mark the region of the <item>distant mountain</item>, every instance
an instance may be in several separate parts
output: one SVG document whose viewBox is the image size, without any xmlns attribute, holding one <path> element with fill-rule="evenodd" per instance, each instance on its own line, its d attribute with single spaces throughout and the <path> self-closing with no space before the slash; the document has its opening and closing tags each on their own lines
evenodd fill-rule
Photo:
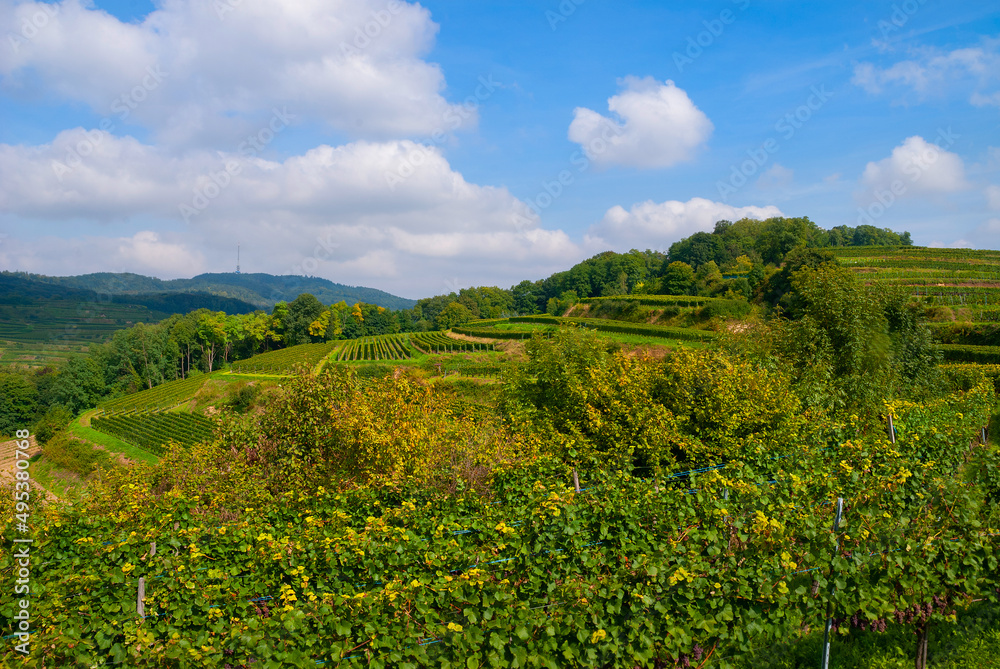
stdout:
<svg viewBox="0 0 1000 669">
<path fill-rule="evenodd" d="M 258 309 L 270 310 L 278 301 L 291 301 L 303 293 L 310 293 L 326 304 L 333 304 L 342 300 L 350 304 L 365 302 L 393 309 L 408 309 L 415 305 L 416 301 L 398 297 L 377 289 L 342 285 L 321 278 L 263 274 L 207 273 L 188 279 L 165 280 L 128 273 L 96 273 L 77 276 L 61 277 L 18 274 L 25 279 L 74 290 L 85 290 L 112 297 L 114 301 L 127 298 L 130 303 L 147 305 L 151 310 L 183 313 L 202 306 L 231 313 L 244 313 Z M 209 296 L 231 300 L 229 308 L 198 303 Z"/>
</svg>

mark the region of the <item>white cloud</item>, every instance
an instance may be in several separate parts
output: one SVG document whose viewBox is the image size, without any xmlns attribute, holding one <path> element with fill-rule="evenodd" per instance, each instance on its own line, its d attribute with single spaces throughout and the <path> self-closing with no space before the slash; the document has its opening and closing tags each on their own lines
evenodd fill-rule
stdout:
<svg viewBox="0 0 1000 669">
<path fill-rule="evenodd" d="M 929 247 L 934 248 L 974 248 L 973 244 L 967 240 L 963 239 L 959 239 L 947 244 L 938 240 L 933 241 L 928 244 Z"/>
<path fill-rule="evenodd" d="M 941 94 L 954 84 L 976 89 L 970 96 L 970 102 L 977 106 L 1000 105 L 1000 94 L 995 88 L 1000 78 L 1000 38 L 984 38 L 981 46 L 944 51 L 934 48 L 913 49 L 911 58 L 883 67 L 865 61 L 855 65 L 852 83 L 872 94 L 878 94 L 889 88 L 913 91 L 919 99 Z"/>
<path fill-rule="evenodd" d="M 792 185 L 794 178 L 794 170 L 784 167 L 777 162 L 761 175 L 756 184 L 757 188 L 764 190 L 780 190 L 785 189 Z"/>
<path fill-rule="evenodd" d="M 1000 91 L 987 95 L 985 95 L 975 91 L 970 98 L 970 103 L 976 106 L 982 107 L 985 106 L 991 106 L 1000 107 Z"/>
<path fill-rule="evenodd" d="M 890 156 L 879 161 L 868 162 L 859 182 L 861 189 L 856 195 L 859 202 L 869 202 L 880 193 L 891 192 L 894 199 L 905 197 L 941 195 L 960 191 L 969 188 L 962 159 L 956 154 L 946 150 L 937 143 L 929 142 L 919 136 L 908 137 L 900 146 L 894 148 Z"/>
<path fill-rule="evenodd" d="M 441 94 L 446 84 L 440 68 L 421 59 L 432 47 L 438 29 L 426 8 L 396 0 L 322 0 L 211 2 L 200 0 L 165 0 L 140 23 L 126 23 L 82 0 L 63 0 L 44 26 L 11 49 L 5 42 L 0 59 L 0 83 L 10 93 L 51 96 L 88 105 L 117 125 L 124 121 L 153 129 L 160 140 L 171 144 L 228 146 L 243 133 L 256 129 L 275 104 L 284 105 L 303 121 L 324 123 L 350 136 L 364 138 L 423 136 L 476 123 L 476 109 L 447 103 Z M 51 5 L 0 0 L 0 34 L 20 35 L 23 22 Z"/>
<path fill-rule="evenodd" d="M 244 269 L 278 274 L 304 273 L 346 283 L 373 285 L 411 297 L 447 292 L 446 278 L 469 277 L 467 283 L 498 283 L 506 288 L 527 276 L 543 276 L 582 259 L 582 250 L 563 231 L 543 229 L 525 205 L 503 188 L 473 185 L 453 170 L 439 150 L 407 141 L 355 142 L 341 146 L 320 146 L 280 162 L 205 151 L 190 151 L 182 159 L 133 139 L 104 135 L 80 166 L 59 175 L 51 166 L 87 136 L 81 128 L 60 134 L 52 144 L 33 147 L 0 145 L 0 220 L 20 221 L 17 238 L 0 249 L 5 266 L 57 274 L 103 271 L 110 265 L 143 274 L 178 277 L 209 270 L 229 270 L 236 240 L 243 240 Z M 410 162 L 420 162 L 411 175 L 390 187 L 386 178 Z M 24 240 L 28 220 L 36 220 L 39 231 L 56 231 L 46 237 Z M 224 187 L 227 164 L 240 167 Z"/>
<path fill-rule="evenodd" d="M 649 201 L 633 205 L 627 212 L 622 206 L 615 206 L 608 210 L 601 221 L 589 229 L 587 236 L 587 245 L 597 248 L 610 248 L 623 251 L 633 248 L 667 249 L 673 242 L 697 232 L 713 230 L 716 223 L 721 220 L 735 221 L 744 218 L 764 219 L 784 215 L 776 206 L 758 207 L 754 206 L 736 207 L 702 198 L 693 198 L 686 202 L 672 200 L 660 203 Z"/>
<path fill-rule="evenodd" d="M 608 100 L 608 109 L 618 117 L 606 117 L 587 108 L 576 108 L 568 134 L 570 140 L 581 145 L 591 160 L 600 165 L 621 165 L 642 168 L 660 168 L 691 160 L 696 149 L 708 139 L 713 130 L 713 125 L 706 115 L 694 105 L 686 93 L 669 80 L 662 84 L 650 77 L 640 79 L 630 76 L 619 82 L 625 89 Z"/>
<path fill-rule="evenodd" d="M 1000 210 L 1000 185 L 990 185 L 984 190 L 989 208 L 993 210 Z"/>
</svg>

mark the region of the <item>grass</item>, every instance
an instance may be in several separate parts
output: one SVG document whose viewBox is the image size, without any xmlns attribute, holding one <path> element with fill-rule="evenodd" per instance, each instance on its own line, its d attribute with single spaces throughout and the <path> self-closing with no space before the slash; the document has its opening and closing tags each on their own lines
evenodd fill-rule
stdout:
<svg viewBox="0 0 1000 669">
<path fill-rule="evenodd" d="M 91 410 L 83 414 L 69 425 L 68 430 L 71 434 L 87 442 L 97 444 L 111 452 L 118 453 L 134 461 L 154 464 L 160 461 L 158 457 L 111 436 L 97 431 L 90 427 L 90 419 L 97 411 Z"/>
<path fill-rule="evenodd" d="M 966 669 L 972 667 L 986 669 L 1000 666 L 1000 606 L 983 601 L 958 612 L 957 623 L 932 625 L 928 648 L 928 665 L 940 669 Z M 911 626 L 891 624 L 884 634 L 853 631 L 848 635 L 834 634 L 831 643 L 830 666 L 835 669 L 908 669 L 914 666 L 916 639 Z M 823 645 L 823 628 L 819 627 L 803 637 L 760 650 L 752 660 L 735 665 L 739 669 L 794 669 L 819 667 Z"/>
<path fill-rule="evenodd" d="M 73 472 L 59 467 L 54 463 L 46 459 L 42 453 L 31 458 L 31 476 L 47 491 L 52 493 L 64 501 L 74 501 L 78 499 L 84 484 L 82 479 Z"/>
</svg>

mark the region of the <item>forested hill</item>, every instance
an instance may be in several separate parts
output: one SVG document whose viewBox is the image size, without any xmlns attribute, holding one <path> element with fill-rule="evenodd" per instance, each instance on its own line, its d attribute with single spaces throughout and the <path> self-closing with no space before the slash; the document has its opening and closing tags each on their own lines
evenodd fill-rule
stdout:
<svg viewBox="0 0 1000 669">
<path fill-rule="evenodd" d="M 278 276 L 267 274 L 206 273 L 187 279 L 166 280 L 129 273 L 96 273 L 76 276 L 62 277 L 18 274 L 22 278 L 70 289 L 93 291 L 101 295 L 120 296 L 143 296 L 143 300 L 129 299 L 132 303 L 144 304 L 155 296 L 158 306 L 148 305 L 150 309 L 172 313 L 184 313 L 202 307 L 234 313 L 246 313 L 256 308 L 271 309 L 278 301 L 292 301 L 303 293 L 308 293 L 329 304 L 345 301 L 349 304 L 363 302 L 393 309 L 411 309 L 416 302 L 372 288 L 349 286 L 314 277 L 290 276 Z M 250 307 L 229 308 L 201 303 L 185 302 L 185 308 L 167 308 L 170 304 L 170 294 L 209 295 L 241 302 Z"/>
<path fill-rule="evenodd" d="M 255 305 L 232 297 L 201 291 L 175 292 L 160 291 L 126 293 L 97 290 L 68 282 L 51 282 L 46 279 L 61 279 L 61 277 L 46 277 L 21 273 L 0 272 L 0 304 L 23 309 L 41 308 L 52 305 L 53 301 L 71 301 L 76 303 L 96 305 L 111 304 L 135 307 L 137 320 L 151 321 L 160 320 L 173 313 L 185 313 L 202 308 L 231 313 L 250 313 L 256 309 Z M 29 312 L 22 311 L 21 320 L 26 319 Z M 149 314 L 144 314 L 142 310 L 147 310 Z"/>
</svg>

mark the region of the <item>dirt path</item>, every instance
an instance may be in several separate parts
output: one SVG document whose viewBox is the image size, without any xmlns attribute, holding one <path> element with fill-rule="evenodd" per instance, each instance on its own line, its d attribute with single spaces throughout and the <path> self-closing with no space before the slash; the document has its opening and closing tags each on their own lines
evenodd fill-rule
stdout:
<svg viewBox="0 0 1000 669">
<path fill-rule="evenodd" d="M 15 482 L 16 460 L 16 451 L 20 442 L 17 440 L 0 442 L 0 482 Z M 59 498 L 53 493 L 45 489 L 37 480 L 32 478 L 31 483 L 31 488 L 42 490 L 46 492 L 49 499 L 58 502 Z M 29 440 L 30 446 L 27 452 L 29 456 L 33 456 L 41 452 L 41 448 L 37 444 L 33 436 Z"/>
</svg>

